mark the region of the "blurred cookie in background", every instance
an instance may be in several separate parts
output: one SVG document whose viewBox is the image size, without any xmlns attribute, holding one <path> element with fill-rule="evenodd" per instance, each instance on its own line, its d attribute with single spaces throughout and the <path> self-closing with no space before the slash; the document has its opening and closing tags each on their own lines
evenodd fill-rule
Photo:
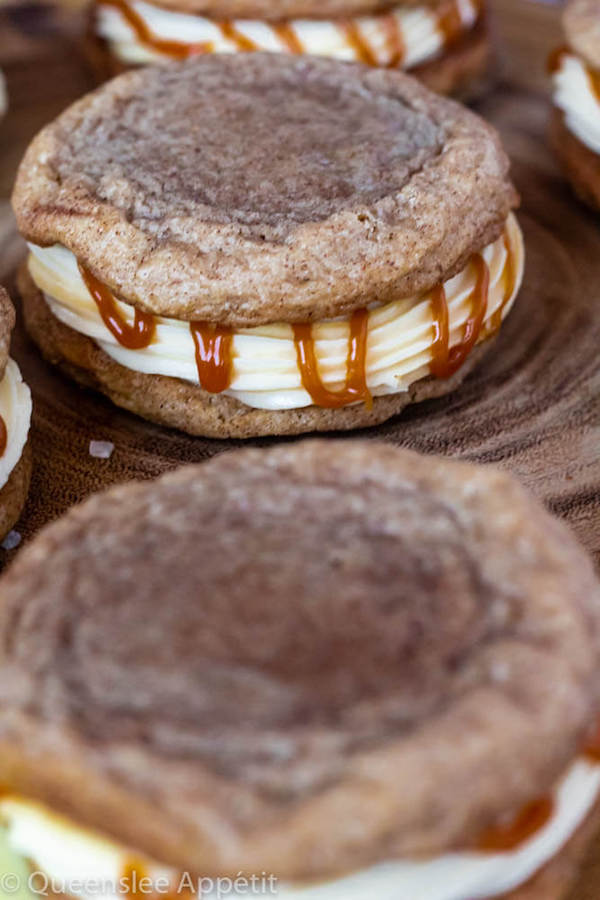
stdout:
<svg viewBox="0 0 600 900">
<path fill-rule="evenodd" d="M 15 311 L 7 292 L 0 285 L 0 541 L 4 538 L 19 518 L 28 493 L 31 471 L 31 456 L 28 440 L 32 409 L 31 392 L 23 381 L 18 365 L 9 356 L 10 339 L 15 323 Z"/>
<path fill-rule="evenodd" d="M 566 43 L 552 54 L 549 64 L 553 83 L 554 110 L 552 124 L 552 143 L 565 172 L 578 196 L 590 206 L 600 210 L 600 0 L 571 0 L 565 7 L 563 21 Z"/>
<path fill-rule="evenodd" d="M 482 0 L 423 0 L 416 4 L 375 0 L 206 0 L 161 0 L 157 3 L 140 0 L 95 0 L 90 21 L 89 51 L 99 77 L 108 77 L 133 66 L 185 58 L 204 53 L 231 53 L 257 51 L 323 56 L 344 61 L 361 62 L 374 66 L 409 70 L 433 89 L 441 93 L 468 95 L 479 91 L 488 68 L 490 49 Z"/>
</svg>

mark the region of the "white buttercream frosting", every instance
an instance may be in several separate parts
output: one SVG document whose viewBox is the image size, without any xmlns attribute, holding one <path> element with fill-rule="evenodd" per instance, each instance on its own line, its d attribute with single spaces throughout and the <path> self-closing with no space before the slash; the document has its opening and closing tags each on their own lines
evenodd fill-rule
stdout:
<svg viewBox="0 0 600 900">
<path fill-rule="evenodd" d="M 23 381 L 18 365 L 9 358 L 4 376 L 0 382 L 0 414 L 6 426 L 7 438 L 6 448 L 0 459 L 0 489 L 5 485 L 9 478 L 11 473 L 21 458 L 28 436 L 30 425 L 32 409 L 31 393 L 28 387 Z"/>
<path fill-rule="evenodd" d="M 600 763 L 580 758 L 573 764 L 555 790 L 553 812 L 548 822 L 516 848 L 503 853 L 459 852 L 419 861 L 398 860 L 380 864 L 342 878 L 309 886 L 284 884 L 276 881 L 275 896 L 288 900 L 384 900 L 483 900 L 510 892 L 526 882 L 560 852 L 589 814 L 600 792 Z M 33 869 L 44 872 L 54 883 L 82 900 L 92 900 L 91 891 L 86 893 L 85 882 L 96 885 L 95 899 L 114 900 L 125 893 L 119 889 L 119 881 L 136 861 L 140 862 L 144 875 L 156 881 L 168 879 L 174 887 L 181 883 L 181 875 L 168 868 L 143 858 L 128 848 L 82 828 L 37 804 L 18 797 L 4 796 L 0 802 L 0 816 L 5 824 L 7 841 L 12 852 L 29 861 Z M 203 900 L 213 898 L 213 893 L 203 893 Z M 100 895 L 97 891 L 98 883 L 106 886 Z"/>
<path fill-rule="evenodd" d="M 600 154 L 600 100 L 594 90 L 586 63 L 575 54 L 566 52 L 560 55 L 558 67 L 553 75 L 554 103 L 564 114 L 564 120 L 568 129 L 593 152 Z"/>
<path fill-rule="evenodd" d="M 161 8 L 143 0 L 127 0 L 130 7 L 157 40 L 175 41 L 184 45 L 209 45 L 211 53 L 236 52 L 238 45 L 210 18 Z M 435 57 L 445 47 L 446 39 L 435 9 L 426 5 L 411 7 L 399 6 L 391 12 L 399 38 L 396 46 L 403 48 L 401 67 L 409 68 Z M 114 55 L 127 64 L 140 64 L 160 61 L 166 54 L 159 52 L 140 37 L 127 21 L 120 10 L 101 1 L 96 6 L 96 33 L 108 43 Z M 310 19 L 293 19 L 286 23 L 305 53 L 348 61 L 363 61 L 353 43 L 348 37 L 347 22 Z M 394 64 L 394 42 L 390 42 L 390 19 L 380 15 L 358 17 L 351 21 L 375 62 L 383 67 Z M 230 23 L 240 35 L 251 42 L 254 49 L 270 52 L 289 52 L 289 45 L 269 22 L 241 18 Z M 478 17 L 478 10 L 474 0 L 456 0 L 456 11 L 464 32 L 472 28 Z"/>
<path fill-rule="evenodd" d="M 53 314 L 69 327 L 95 340 L 118 363 L 136 372 L 173 377 L 199 384 L 194 345 L 188 322 L 158 316 L 154 341 L 144 350 L 131 350 L 121 346 L 106 327 L 80 273 L 75 255 L 62 246 L 43 248 L 31 245 L 29 267 L 33 280 L 44 294 Z M 392 302 L 369 310 L 366 370 L 368 389 L 376 396 L 405 391 L 416 381 L 428 374 L 434 340 L 430 294 L 425 294 Z M 272 410 L 299 408 L 312 405 L 313 401 L 302 385 L 292 327 L 282 322 L 235 331 L 233 338 L 233 368 L 231 384 L 226 393 L 251 407 Z M 500 308 L 504 317 L 508 313 L 520 286 L 524 265 L 524 253 L 522 235 L 515 217 L 511 213 L 503 236 L 485 248 L 482 253 L 490 272 L 490 287 L 482 336 Z M 345 382 L 350 325 L 348 320 L 318 321 L 312 326 L 320 374 L 326 386 L 334 389 Z M 465 323 L 471 314 L 471 297 L 477 278 L 475 267 L 470 265 L 445 283 L 449 313 L 450 347 L 462 341 Z M 505 304 L 508 254 L 505 244 L 505 235 L 510 247 L 515 276 L 514 290 Z M 135 312 L 131 306 L 119 302 L 118 307 L 127 322 L 132 323 Z"/>
</svg>

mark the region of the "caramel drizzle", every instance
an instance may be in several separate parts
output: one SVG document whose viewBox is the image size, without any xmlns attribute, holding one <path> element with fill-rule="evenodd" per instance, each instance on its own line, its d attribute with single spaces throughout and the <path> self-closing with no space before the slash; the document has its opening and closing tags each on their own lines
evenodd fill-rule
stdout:
<svg viewBox="0 0 600 900">
<path fill-rule="evenodd" d="M 486 852 L 499 853 L 511 851 L 518 847 L 544 827 L 550 820 L 554 811 L 554 800 L 549 796 L 534 801 L 526 805 L 511 822 L 486 829 L 479 838 L 476 845 L 478 850 Z"/>
<path fill-rule="evenodd" d="M 387 64 L 389 68 L 400 68 L 405 58 L 406 50 L 400 25 L 397 15 L 393 12 L 384 17 L 383 21 L 386 32 L 389 56 L 389 60 Z"/>
<path fill-rule="evenodd" d="M 90 294 L 95 302 L 101 317 L 106 327 L 121 345 L 128 349 L 135 350 L 144 349 L 151 344 L 155 336 L 156 324 L 154 317 L 135 308 L 134 322 L 132 326 L 128 324 L 119 310 L 114 296 L 111 291 L 80 263 L 79 270 Z"/>
<path fill-rule="evenodd" d="M 487 309 L 489 290 L 489 269 L 481 254 L 475 254 L 471 262 L 476 270 L 476 284 L 470 296 L 471 312 L 466 322 L 462 342 L 450 348 L 449 344 L 450 334 L 449 312 L 444 284 L 437 285 L 431 293 L 432 321 L 433 329 L 432 360 L 430 366 L 431 374 L 439 378 L 447 378 L 454 374 L 464 363 L 476 342 L 481 332 Z"/>
<path fill-rule="evenodd" d="M 146 867 L 136 860 L 128 859 L 123 867 L 121 878 L 123 885 L 127 887 L 126 896 L 132 900 L 136 900 L 142 895 L 142 888 L 144 894 L 148 894 L 145 883 L 148 878 Z"/>
<path fill-rule="evenodd" d="M 567 45 L 556 48 L 551 54 L 548 59 L 547 66 L 549 73 L 553 74 L 560 68 L 564 56 L 572 54 L 576 55 Z M 591 67 L 580 59 L 585 68 L 590 87 L 596 99 L 600 102 L 600 71 Z"/>
<path fill-rule="evenodd" d="M 288 23 L 279 23 L 273 26 L 273 30 L 279 39 L 286 47 L 290 53 L 298 55 L 304 53 L 304 48 L 295 31 Z"/>
<path fill-rule="evenodd" d="M 449 2 L 443 4 L 438 13 L 438 26 L 444 37 L 444 42 L 447 46 L 453 44 L 462 33 L 464 29 L 458 0 L 449 0 Z"/>
<path fill-rule="evenodd" d="M 337 409 L 352 403 L 363 401 L 369 406 L 373 403 L 367 384 L 366 371 L 366 361 L 368 330 L 368 310 L 364 308 L 354 312 L 350 321 L 350 327 L 346 378 L 343 389 L 336 391 L 331 391 L 324 385 L 319 372 L 312 327 L 310 323 L 293 324 L 293 329 L 297 360 L 303 387 L 309 394 L 315 405 L 326 408 Z"/>
<path fill-rule="evenodd" d="M 360 28 L 357 23 L 350 19 L 342 22 L 340 27 L 354 51 L 358 60 L 364 64 L 371 66 L 378 66 L 378 61 L 369 44 L 362 35 Z"/>
<path fill-rule="evenodd" d="M 126 861 L 122 870 L 120 884 L 126 888 L 125 895 L 130 900 L 139 900 L 144 897 L 148 900 L 175 900 L 180 896 L 186 900 L 199 900 L 188 885 L 182 887 L 182 876 L 178 878 L 178 887 L 172 881 L 166 892 L 162 883 L 159 890 L 158 882 L 154 882 L 152 876 L 146 866 L 139 861 L 132 858 Z"/>
<path fill-rule="evenodd" d="M 257 44 L 237 30 L 235 26 L 230 21 L 224 21 L 218 24 L 222 34 L 226 39 L 235 44 L 238 50 L 242 52 L 252 52 L 260 49 Z"/>
<path fill-rule="evenodd" d="M 598 723 L 593 731 L 591 731 L 583 747 L 583 755 L 594 762 L 600 762 L 600 723 Z"/>
<path fill-rule="evenodd" d="M 549 822 L 554 812 L 555 805 L 551 796 L 544 796 L 528 804 L 508 823 L 487 829 L 479 838 L 476 845 L 478 850 L 490 852 L 506 852 L 515 849 L 535 834 Z M 600 722 L 591 730 L 582 746 L 582 755 L 594 762 L 600 762 Z"/>
<path fill-rule="evenodd" d="M 101 0 L 101 4 L 116 8 L 121 14 L 135 33 L 138 41 L 153 50 L 176 59 L 184 59 L 199 54 L 212 52 L 213 44 L 209 42 L 202 42 L 195 45 L 174 40 L 167 40 L 157 37 L 148 26 L 140 15 L 128 4 L 127 0 Z"/>
<path fill-rule="evenodd" d="M 556 48 L 549 54 L 547 62 L 547 69 L 550 74 L 554 74 L 560 68 L 564 56 L 569 54 L 570 50 L 567 44 Z"/>
<path fill-rule="evenodd" d="M 7 427 L 4 418 L 0 415 L 0 457 L 2 457 L 6 450 L 8 439 Z"/>
<path fill-rule="evenodd" d="M 190 322 L 190 329 L 195 345 L 195 355 L 199 381 L 202 387 L 210 393 L 221 393 L 229 387 L 232 379 L 232 365 L 233 355 L 232 351 L 233 333 L 230 328 L 222 326 L 213 326 L 201 321 Z"/>
</svg>

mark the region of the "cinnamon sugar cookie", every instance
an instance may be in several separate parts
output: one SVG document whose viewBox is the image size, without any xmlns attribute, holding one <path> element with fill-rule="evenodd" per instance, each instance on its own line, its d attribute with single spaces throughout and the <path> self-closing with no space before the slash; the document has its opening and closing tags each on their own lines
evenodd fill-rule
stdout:
<svg viewBox="0 0 600 900">
<path fill-rule="evenodd" d="M 280 897 L 311 900 L 388 898 L 558 900 L 574 874 L 597 819 L 600 776 L 597 735 L 600 592 L 591 563 L 572 536 L 511 478 L 492 469 L 428 457 L 371 442 L 310 442 L 232 452 L 149 483 L 121 486 L 89 500 L 40 533 L 2 579 L 0 591 L 0 806 L 12 848 L 52 878 L 99 878 L 166 877 L 170 897 L 183 877 L 272 876 Z"/>
<path fill-rule="evenodd" d="M 406 75 L 314 59 L 294 59 L 273 54 L 202 57 L 190 63 L 141 70 L 125 75 L 73 106 L 34 140 L 20 169 L 13 200 L 20 229 L 32 250 L 21 283 L 29 329 L 47 357 L 141 415 L 200 434 L 237 437 L 356 427 L 387 418 L 415 399 L 447 392 L 465 375 L 473 350 L 487 348 L 516 298 L 523 271 L 523 240 L 512 211 L 517 199 L 508 175 L 508 162 L 495 131 L 468 110 L 434 95 Z"/>
</svg>

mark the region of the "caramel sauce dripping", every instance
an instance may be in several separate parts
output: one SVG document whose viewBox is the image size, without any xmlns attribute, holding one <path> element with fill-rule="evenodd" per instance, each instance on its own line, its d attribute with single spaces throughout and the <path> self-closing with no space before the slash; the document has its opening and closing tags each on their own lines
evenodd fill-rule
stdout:
<svg viewBox="0 0 600 900">
<path fill-rule="evenodd" d="M 593 93 L 594 93 L 596 99 L 600 102 L 600 71 L 599 71 L 588 66 L 586 66 L 586 71 L 589 83 Z"/>
<path fill-rule="evenodd" d="M 477 849 L 481 851 L 501 853 L 511 851 L 518 847 L 534 835 L 550 821 L 554 811 L 554 803 L 552 797 L 543 797 L 526 805 L 510 823 L 494 826 L 486 829 L 477 841 Z"/>
<path fill-rule="evenodd" d="M 196 362 L 200 384 L 207 391 L 211 393 L 221 393 L 230 386 L 232 375 L 232 352 L 233 334 L 231 329 L 223 326 L 213 326 L 201 321 L 190 322 L 190 330 L 194 340 Z"/>
<path fill-rule="evenodd" d="M 132 859 L 128 859 L 123 868 L 121 877 L 122 883 L 127 889 L 125 895 L 132 900 L 136 900 L 140 897 L 147 896 L 153 892 L 146 890 L 146 884 L 141 885 L 141 882 L 149 878 L 146 867 L 137 860 Z"/>
<path fill-rule="evenodd" d="M 368 310 L 364 308 L 356 311 L 350 321 L 350 328 L 346 378 L 344 386 L 340 391 L 332 391 L 326 388 L 320 376 L 315 349 L 315 343 L 310 322 L 292 325 L 298 365 L 300 370 L 302 385 L 309 394 L 315 405 L 325 408 L 337 409 L 352 403 L 363 401 L 370 406 L 373 400 L 367 386 L 366 373 L 366 361 L 368 330 Z"/>
<path fill-rule="evenodd" d="M 450 335 L 448 307 L 444 285 L 439 285 L 431 292 L 431 304 L 433 316 L 433 329 L 432 360 L 430 366 L 431 374 L 439 378 L 447 378 L 454 374 L 463 364 L 474 346 L 481 332 L 487 308 L 489 289 L 489 269 L 481 254 L 475 254 L 471 263 L 476 269 L 476 284 L 470 296 L 471 312 L 466 322 L 462 341 L 450 349 L 449 344 Z"/>
<path fill-rule="evenodd" d="M 127 323 L 118 308 L 112 292 L 88 270 L 83 265 L 79 264 L 79 270 L 90 294 L 94 300 L 104 323 L 111 333 L 123 347 L 133 350 L 144 349 L 152 343 L 156 329 L 156 324 L 153 316 L 136 309 L 133 326 Z"/>
<path fill-rule="evenodd" d="M 458 0 L 450 0 L 443 4 L 438 13 L 438 26 L 444 37 L 444 43 L 446 46 L 455 43 L 458 38 L 462 35 L 464 28 L 460 11 Z"/>
<path fill-rule="evenodd" d="M 383 21 L 382 19 L 386 31 L 388 48 L 390 56 L 388 64 L 388 68 L 397 68 L 401 66 L 405 57 L 405 47 L 401 29 L 397 15 L 393 12 L 383 17 Z"/>
<path fill-rule="evenodd" d="M 432 354 L 432 360 L 430 366 L 430 373 L 437 377 L 444 377 L 448 365 L 449 347 L 449 313 L 444 284 L 439 284 L 432 290 L 430 299 L 432 314 L 433 342 L 431 350 Z"/>
<path fill-rule="evenodd" d="M 287 48 L 290 53 L 298 55 L 304 53 L 304 48 L 293 28 L 288 24 L 284 23 L 280 23 L 273 26 L 273 30 L 279 39 Z"/>
<path fill-rule="evenodd" d="M 154 34 L 139 14 L 128 4 L 127 0 L 101 0 L 101 5 L 110 6 L 117 9 L 135 33 L 139 42 L 156 51 L 176 59 L 184 59 L 198 54 L 211 52 L 214 46 L 209 42 L 204 42 L 197 44 L 191 44 L 173 40 L 161 39 Z"/>
<path fill-rule="evenodd" d="M 600 723 L 598 723 L 594 730 L 590 734 L 584 744 L 583 749 L 583 755 L 590 760 L 596 762 L 600 762 Z"/>
<path fill-rule="evenodd" d="M 562 63 L 564 56 L 574 53 L 569 46 L 564 45 L 557 48 L 551 52 L 548 58 L 547 65 L 548 73 L 553 74 L 558 71 Z M 600 103 L 600 71 L 591 67 L 582 61 L 585 68 L 590 87 L 596 98 Z"/>
<path fill-rule="evenodd" d="M 7 429 L 6 424 L 3 417 L 0 415 L 0 457 L 2 457 L 6 450 L 8 439 Z"/>
<path fill-rule="evenodd" d="M 183 889 L 172 882 L 166 891 L 161 883 L 160 890 L 157 882 L 155 884 L 146 866 L 138 860 L 128 859 L 125 864 L 122 871 L 120 883 L 127 888 L 124 895 L 131 900 L 139 900 L 143 898 L 147 900 L 176 900 L 177 897 L 181 897 L 185 900 L 201 900 L 195 896 L 187 885 Z M 181 876 L 178 883 L 181 885 Z"/>
<path fill-rule="evenodd" d="M 236 28 L 230 21 L 224 21 L 218 24 L 221 32 L 226 39 L 235 44 L 238 50 L 242 52 L 252 52 L 258 50 L 259 48 L 255 43 L 240 32 Z"/>
<path fill-rule="evenodd" d="M 554 74 L 560 67 L 564 56 L 570 53 L 569 47 L 566 45 L 555 48 L 549 55 L 547 62 L 547 69 L 550 74 Z"/>
<path fill-rule="evenodd" d="M 341 27 L 349 43 L 352 47 L 358 60 L 363 63 L 370 66 L 378 66 L 378 61 L 369 44 L 364 38 L 357 23 L 351 20 L 342 21 Z"/>
</svg>

